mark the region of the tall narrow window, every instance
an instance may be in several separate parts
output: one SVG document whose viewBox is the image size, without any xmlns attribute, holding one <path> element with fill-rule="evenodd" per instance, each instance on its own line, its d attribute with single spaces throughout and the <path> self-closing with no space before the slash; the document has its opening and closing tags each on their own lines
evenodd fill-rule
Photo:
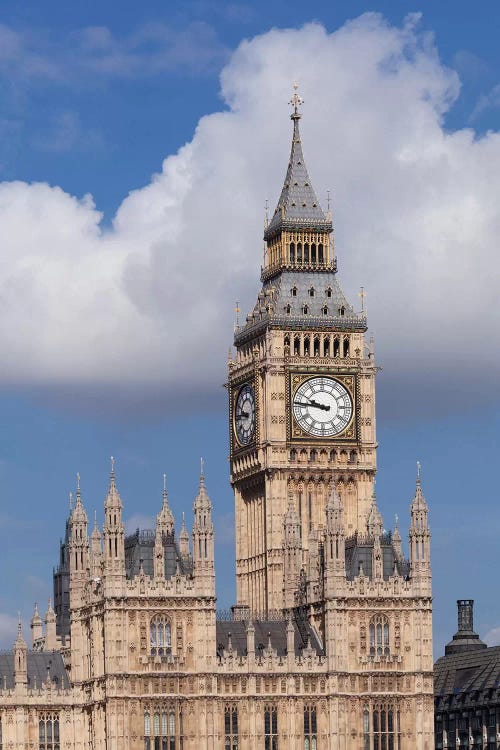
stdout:
<svg viewBox="0 0 500 750">
<path fill-rule="evenodd" d="M 226 706 L 224 713 L 224 733 L 225 737 L 224 744 L 224 750 L 238 750 L 238 709 L 234 706 Z"/>
<path fill-rule="evenodd" d="M 317 750 L 317 711 L 315 706 L 309 705 L 304 706 L 304 750 Z"/>
<path fill-rule="evenodd" d="M 293 264 L 295 263 L 295 243 L 291 242 L 290 245 L 289 249 L 290 257 L 290 263 Z"/>
<path fill-rule="evenodd" d="M 399 712 L 395 713 L 393 705 L 377 704 L 373 708 L 372 717 L 373 750 L 401 750 L 399 731 L 397 724 L 399 720 Z M 396 745 L 396 737 L 398 741 Z"/>
<path fill-rule="evenodd" d="M 154 616 L 151 621 L 150 626 L 150 654 L 159 656 L 166 655 L 171 653 L 171 626 L 169 621 L 163 616 Z"/>
<path fill-rule="evenodd" d="M 39 750 L 60 750 L 59 717 L 57 713 L 42 713 L 39 718 Z"/>
<path fill-rule="evenodd" d="M 144 750 L 177 750 L 177 729 L 176 712 L 173 707 L 169 708 L 165 706 L 154 706 L 152 715 L 148 709 L 144 714 Z M 180 738 L 180 750 L 182 750 L 182 735 Z"/>
<path fill-rule="evenodd" d="M 370 717 L 369 710 L 366 706 L 363 711 L 363 750 L 370 750 Z"/>
<path fill-rule="evenodd" d="M 274 706 L 266 706 L 264 712 L 264 726 L 265 750 L 278 750 L 278 727 L 277 708 Z"/>
<path fill-rule="evenodd" d="M 371 619 L 369 627 L 370 641 L 370 655 L 373 656 L 390 655 L 390 639 L 389 620 L 383 615 L 377 615 Z"/>
<path fill-rule="evenodd" d="M 316 262 L 316 245 L 317 244 L 313 243 L 311 245 L 311 261 L 314 265 Z"/>
<path fill-rule="evenodd" d="M 309 262 L 309 245 L 310 244 L 306 243 L 304 245 L 304 262 L 308 264 Z"/>
</svg>

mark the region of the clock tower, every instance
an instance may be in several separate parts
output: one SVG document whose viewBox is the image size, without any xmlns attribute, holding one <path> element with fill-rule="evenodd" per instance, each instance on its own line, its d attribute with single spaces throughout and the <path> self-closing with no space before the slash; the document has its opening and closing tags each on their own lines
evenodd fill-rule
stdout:
<svg viewBox="0 0 500 750">
<path fill-rule="evenodd" d="M 235 495 L 237 603 L 258 614 L 300 605 L 301 588 L 308 586 L 307 603 L 322 600 L 322 584 L 314 584 L 318 567 L 324 564 L 324 544 L 328 502 L 334 490 L 343 509 L 343 523 L 347 537 L 365 533 L 372 508 L 376 465 L 375 401 L 375 363 L 372 343 L 366 343 L 367 320 L 363 312 L 356 312 L 339 285 L 331 212 L 324 213 L 314 190 L 305 163 L 299 126 L 301 100 L 296 90 L 291 101 L 293 130 L 290 158 L 278 204 L 264 231 L 266 250 L 261 275 L 262 286 L 253 310 L 235 332 L 236 358 L 229 360 L 229 404 L 231 480 Z M 290 555 L 290 539 L 294 539 L 295 551 Z"/>
</svg>

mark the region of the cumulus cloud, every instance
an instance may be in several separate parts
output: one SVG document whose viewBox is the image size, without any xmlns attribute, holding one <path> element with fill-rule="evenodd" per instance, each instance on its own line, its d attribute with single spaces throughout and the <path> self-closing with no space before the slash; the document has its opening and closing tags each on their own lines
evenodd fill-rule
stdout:
<svg viewBox="0 0 500 750">
<path fill-rule="evenodd" d="M 0 340 L 3 352 L 2 383 L 46 388 L 58 396 L 92 391 L 106 395 L 106 404 L 120 402 L 130 408 L 147 394 L 171 408 L 198 409 L 220 390 L 232 331 L 234 299 L 246 311 L 251 308 L 257 292 L 262 243 L 263 203 L 277 201 L 287 163 L 291 131 L 287 106 L 291 79 L 298 77 L 304 98 L 302 134 L 310 174 L 319 196 L 334 190 L 334 221 L 341 282 L 354 304 L 360 284 L 368 291 L 369 324 L 375 334 L 378 360 L 384 365 L 385 399 L 396 415 L 401 411 L 468 405 L 489 387 L 498 390 L 500 319 L 497 302 L 500 169 L 500 136 L 493 131 L 478 139 L 471 128 L 449 132 L 442 122 L 461 90 L 457 74 L 441 63 L 432 38 L 418 29 L 418 16 L 410 16 L 402 27 L 389 26 L 379 14 L 366 14 L 330 34 L 318 23 L 296 30 L 273 30 L 240 45 L 221 73 L 221 94 L 227 110 L 202 117 L 191 140 L 175 154 L 167 157 L 150 184 L 127 195 L 108 230 L 102 228 L 101 215 L 89 195 L 80 200 L 46 184 L 0 183 L 0 227 L 2 238 L 0 265 Z"/>
<path fill-rule="evenodd" d="M 486 634 L 483 639 L 488 646 L 496 646 L 500 645 L 500 627 L 496 627 L 489 630 Z"/>
</svg>

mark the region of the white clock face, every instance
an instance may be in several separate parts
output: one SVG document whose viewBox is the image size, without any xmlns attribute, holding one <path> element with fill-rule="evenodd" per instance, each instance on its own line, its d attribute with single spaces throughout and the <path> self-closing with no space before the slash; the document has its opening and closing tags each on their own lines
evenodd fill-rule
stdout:
<svg viewBox="0 0 500 750">
<path fill-rule="evenodd" d="M 353 406 L 351 396 L 343 384 L 330 377 L 313 377 L 302 383 L 295 393 L 293 399 L 293 413 L 296 421 L 303 431 L 315 437 L 331 437 L 339 434 L 347 427 L 351 420 L 353 412 Z"/>
<path fill-rule="evenodd" d="M 246 383 L 240 390 L 236 399 L 234 419 L 235 431 L 238 442 L 243 446 L 249 444 L 253 438 L 255 430 L 255 397 L 253 387 Z"/>
</svg>

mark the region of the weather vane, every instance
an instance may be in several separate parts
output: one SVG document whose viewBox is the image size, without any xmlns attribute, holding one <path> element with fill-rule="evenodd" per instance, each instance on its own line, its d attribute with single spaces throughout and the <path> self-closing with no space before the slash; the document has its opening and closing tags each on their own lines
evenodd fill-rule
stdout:
<svg viewBox="0 0 500 750">
<path fill-rule="evenodd" d="M 294 89 L 294 92 L 291 99 L 289 103 L 294 107 L 294 114 L 298 116 L 298 107 L 303 104 L 304 100 L 300 96 L 298 93 L 298 83 L 295 81 L 293 85 Z"/>
</svg>

